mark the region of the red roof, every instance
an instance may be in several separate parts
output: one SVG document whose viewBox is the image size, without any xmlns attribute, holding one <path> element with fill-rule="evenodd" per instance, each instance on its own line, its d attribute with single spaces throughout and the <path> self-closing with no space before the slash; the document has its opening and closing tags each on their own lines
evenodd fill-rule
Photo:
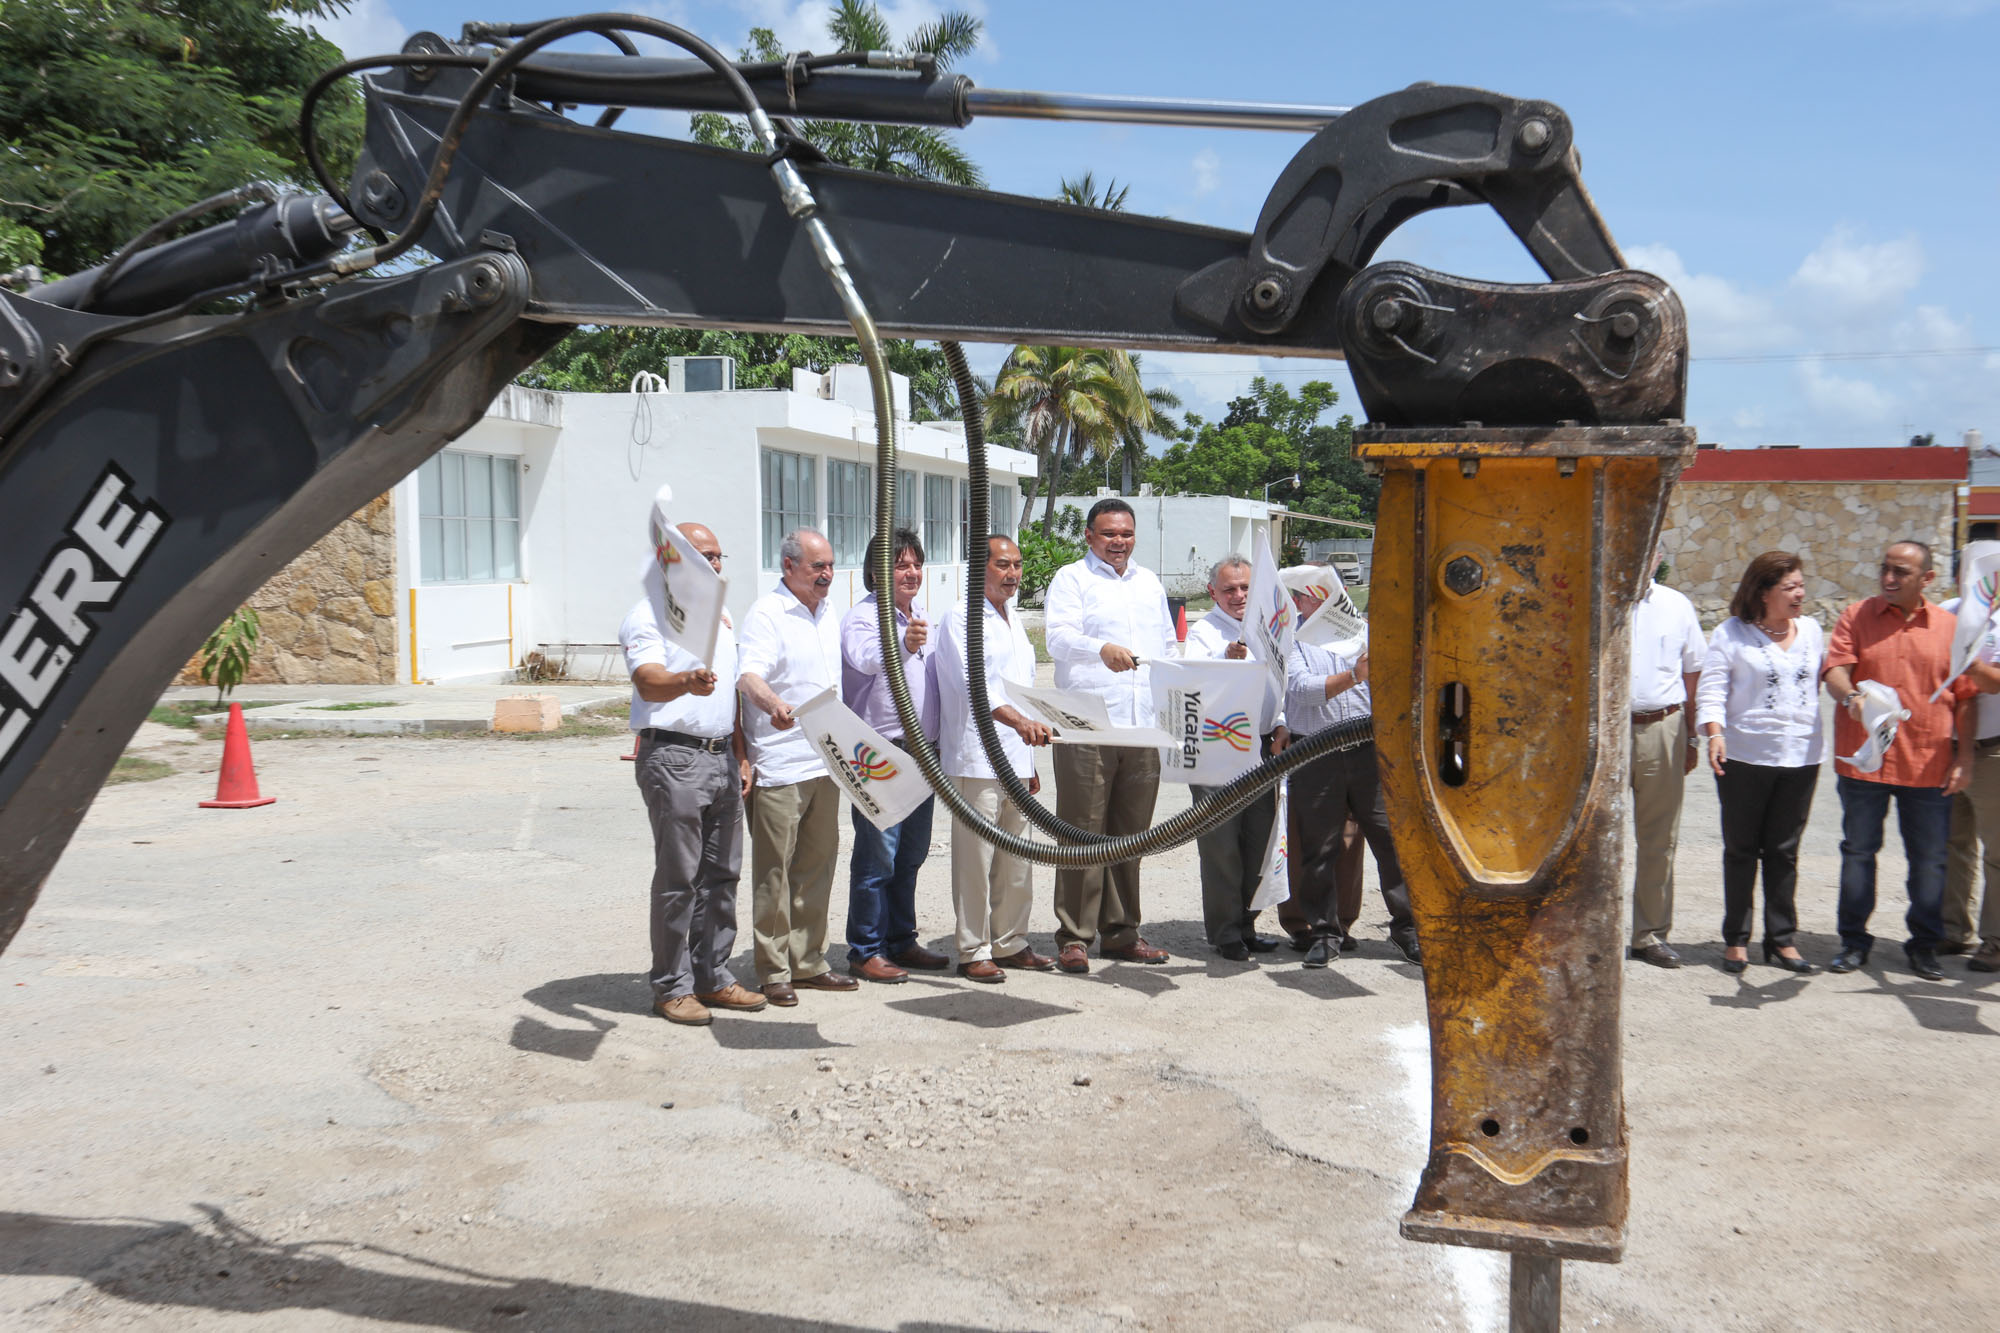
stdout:
<svg viewBox="0 0 2000 1333">
<path fill-rule="evenodd" d="M 1681 475 L 1682 482 L 1885 482 L 1930 481 L 1963 483 L 1967 476 L 1967 450 L 1958 446 L 1847 448 L 1703 449 Z"/>
<path fill-rule="evenodd" d="M 2000 516 L 2000 492 L 1978 489 L 1974 489 L 1969 493 L 1967 511 L 1970 516 L 1981 517 L 1989 517 Z"/>
</svg>

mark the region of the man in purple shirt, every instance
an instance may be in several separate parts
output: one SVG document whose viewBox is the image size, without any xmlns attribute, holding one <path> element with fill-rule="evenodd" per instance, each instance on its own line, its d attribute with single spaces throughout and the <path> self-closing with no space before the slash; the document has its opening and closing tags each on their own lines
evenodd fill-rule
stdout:
<svg viewBox="0 0 2000 1333">
<path fill-rule="evenodd" d="M 951 962 L 946 956 L 924 949 L 918 941 L 914 899 L 917 876 L 929 850 L 935 801 L 929 799 L 891 830 L 881 830 L 857 810 L 850 810 L 854 836 L 851 858 L 847 932 L 850 974 L 876 983 L 899 983 L 907 980 L 907 969 L 942 970 Z M 892 742 L 902 743 L 906 734 L 891 694 L 880 641 L 875 567 L 880 547 L 871 539 L 861 570 L 869 595 L 848 612 L 841 623 L 842 699 L 861 719 Z M 930 673 L 929 627 L 914 603 L 924 579 L 924 553 L 916 532 L 898 528 L 894 532 L 893 596 L 903 671 L 923 729 L 934 741 L 938 732 L 937 709 Z"/>
</svg>

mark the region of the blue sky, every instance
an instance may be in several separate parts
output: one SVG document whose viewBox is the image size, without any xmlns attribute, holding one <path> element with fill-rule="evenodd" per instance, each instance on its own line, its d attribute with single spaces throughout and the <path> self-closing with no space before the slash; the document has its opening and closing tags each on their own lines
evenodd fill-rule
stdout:
<svg viewBox="0 0 2000 1333">
<path fill-rule="evenodd" d="M 962 68 L 982 87 L 1352 105 L 1416 81 L 1469 84 L 1556 102 L 1573 118 L 1587 185 L 1631 261 L 1672 281 L 1689 310 L 1693 340 L 1689 417 L 1707 440 L 1735 446 L 1776 443 L 1834 446 L 1897 444 L 1920 431 L 1954 443 L 1968 427 L 2000 440 L 2000 269 L 1993 258 L 2000 216 L 2000 0 L 1571 0 L 1567 3 L 1348 5 L 1281 0 L 1143 6 L 976 0 L 960 6 L 986 21 L 984 46 Z M 1045 196 L 1083 169 L 1132 185 L 1127 208 L 1247 231 L 1302 135 L 978 121 L 962 137 L 995 189 Z M 1540 274 L 1490 211 L 1461 208 L 1408 225 L 1382 253 L 1470 277 L 1527 282 Z M 396 49 L 409 31 L 455 33 L 464 21 L 552 17 L 562 9 L 518 0 L 360 0 L 350 14 L 326 26 L 349 54 Z M 1331 363 L 1147 353 L 1148 377 L 1211 417 L 1258 372 L 1293 384 L 1326 377 L 1359 415 L 1343 368 Z M 770 27 L 793 48 L 826 50 L 823 0 L 664 0 L 637 6 L 735 50 L 752 24 Z M 880 5 L 899 34 L 943 7 L 911 0 Z M 990 370 L 1002 349 L 981 349 L 974 364 Z M 671 133 L 676 119 L 657 115 L 649 124 Z"/>
</svg>

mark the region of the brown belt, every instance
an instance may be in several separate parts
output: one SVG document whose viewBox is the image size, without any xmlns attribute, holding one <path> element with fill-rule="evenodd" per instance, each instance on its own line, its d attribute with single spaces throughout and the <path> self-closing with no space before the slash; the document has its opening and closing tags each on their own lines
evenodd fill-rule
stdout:
<svg viewBox="0 0 2000 1333">
<path fill-rule="evenodd" d="M 1636 725 L 1647 725 L 1658 722 L 1681 711 L 1683 706 L 1680 702 L 1658 709 L 1631 713 L 1631 722 Z"/>
</svg>

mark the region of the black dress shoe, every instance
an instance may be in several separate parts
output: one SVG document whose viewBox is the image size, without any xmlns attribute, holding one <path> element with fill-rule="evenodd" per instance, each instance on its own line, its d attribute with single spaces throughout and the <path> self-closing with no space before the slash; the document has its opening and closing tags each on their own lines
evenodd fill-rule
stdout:
<svg viewBox="0 0 2000 1333">
<path fill-rule="evenodd" d="M 1392 934 L 1391 942 L 1407 962 L 1420 967 L 1424 965 L 1420 945 L 1414 934 L 1404 935 Z"/>
<path fill-rule="evenodd" d="M 1254 953 L 1266 953 L 1276 951 L 1283 942 L 1277 937 L 1259 934 L 1252 934 L 1246 943 L 1249 950 Z"/>
<path fill-rule="evenodd" d="M 1905 952 L 1912 972 L 1924 980 L 1942 980 L 1944 975 L 1935 950 L 1926 946 L 1906 946 Z"/>
<path fill-rule="evenodd" d="M 1683 960 L 1670 946 L 1663 942 L 1657 942 L 1646 946 L 1628 948 L 1628 957 L 1645 962 L 1654 966 L 1669 969 L 1680 968 L 1683 964 Z"/>
<path fill-rule="evenodd" d="M 1315 938 L 1307 949 L 1303 962 L 1303 967 L 1317 969 L 1327 967 L 1331 959 L 1332 950 L 1330 941 L 1325 938 Z"/>
<path fill-rule="evenodd" d="M 1725 973 L 1731 975 L 1740 975 L 1747 970 L 1748 958 L 1733 959 L 1725 956 L 1721 963 L 1721 970 Z"/>
<path fill-rule="evenodd" d="M 1867 949 L 1844 948 L 1827 964 L 1827 971 L 1836 974 L 1844 974 L 1856 971 L 1865 966 L 1869 957 Z"/>
<path fill-rule="evenodd" d="M 1312 940 L 1310 936 L 1305 934 L 1291 935 L 1288 941 L 1288 947 L 1295 952 L 1306 952 L 1310 947 Z"/>
<path fill-rule="evenodd" d="M 1247 962 L 1250 957 L 1250 947 L 1240 941 L 1231 941 L 1216 946 L 1216 951 L 1223 959 L 1233 962 Z"/>
<path fill-rule="evenodd" d="M 1766 941 L 1762 946 L 1765 962 L 1798 975 L 1810 975 L 1816 973 L 1816 968 L 1802 957 L 1788 957 L 1779 952 L 1779 946 Z"/>
</svg>

